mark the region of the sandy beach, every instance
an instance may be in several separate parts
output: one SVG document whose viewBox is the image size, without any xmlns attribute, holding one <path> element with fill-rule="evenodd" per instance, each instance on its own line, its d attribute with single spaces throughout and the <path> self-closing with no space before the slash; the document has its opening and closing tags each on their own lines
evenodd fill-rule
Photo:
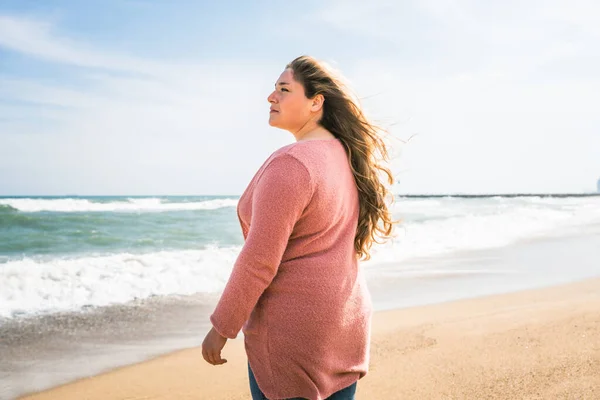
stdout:
<svg viewBox="0 0 600 400">
<path fill-rule="evenodd" d="M 600 279 L 589 279 L 578 283 L 411 308 L 377 312 L 374 317 L 370 373 L 359 382 L 357 399 L 600 399 Z M 211 366 L 204 362 L 199 348 L 187 349 L 25 397 L 32 400 L 135 399 L 250 399 L 247 381 L 246 361 L 241 338 L 228 342 L 223 352 L 229 363 L 222 366 Z"/>
</svg>

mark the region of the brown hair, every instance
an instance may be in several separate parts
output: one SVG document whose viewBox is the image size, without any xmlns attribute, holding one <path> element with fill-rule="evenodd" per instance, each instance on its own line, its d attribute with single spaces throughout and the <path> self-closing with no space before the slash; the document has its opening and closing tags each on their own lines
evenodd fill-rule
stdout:
<svg viewBox="0 0 600 400">
<path fill-rule="evenodd" d="M 380 162 L 389 160 L 388 149 L 380 134 L 383 130 L 372 123 L 366 118 L 358 102 L 354 100 L 338 74 L 333 73 L 325 64 L 309 56 L 299 56 L 285 67 L 292 70 L 294 79 L 304 87 L 306 97 L 311 99 L 318 94 L 324 95 L 323 114 L 319 124 L 340 140 L 346 150 L 359 194 L 359 217 L 357 231 L 354 242 L 354 246 L 359 258 L 370 259 L 369 251 L 373 242 L 380 243 L 376 237 L 386 240 L 391 237 L 393 225 L 399 221 L 393 221 L 385 198 L 389 196 L 393 197 L 378 175 L 382 173 L 386 175 L 389 185 L 393 184 L 392 172 Z"/>
</svg>

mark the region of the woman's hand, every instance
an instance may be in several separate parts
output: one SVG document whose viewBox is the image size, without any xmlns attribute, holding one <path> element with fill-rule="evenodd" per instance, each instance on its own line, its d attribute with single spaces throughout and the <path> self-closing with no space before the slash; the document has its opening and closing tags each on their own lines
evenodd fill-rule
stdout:
<svg viewBox="0 0 600 400">
<path fill-rule="evenodd" d="M 203 358 L 209 363 L 213 365 L 219 365 L 223 364 L 227 362 L 227 360 L 221 358 L 221 351 L 225 345 L 228 339 L 220 335 L 213 327 L 207 334 L 202 344 L 202 350 Z"/>
</svg>

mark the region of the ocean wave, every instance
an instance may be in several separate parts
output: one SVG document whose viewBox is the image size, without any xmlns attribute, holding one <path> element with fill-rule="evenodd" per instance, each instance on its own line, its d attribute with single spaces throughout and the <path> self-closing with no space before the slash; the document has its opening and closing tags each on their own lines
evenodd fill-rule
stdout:
<svg viewBox="0 0 600 400">
<path fill-rule="evenodd" d="M 18 209 L 15 208 L 8 204 L 2 204 L 0 199 L 0 215 L 2 214 L 18 212 Z"/>
<path fill-rule="evenodd" d="M 51 199 L 27 198 L 5 198 L 0 200 L 0 207 L 8 207 L 21 212 L 40 212 L 44 211 L 55 212 L 155 212 L 178 211 L 212 210 L 229 207 L 236 207 L 239 200 L 231 198 L 216 199 L 192 202 L 166 202 L 159 198 L 130 198 L 125 200 L 108 202 L 102 202 L 92 201 L 88 199 L 66 198 Z"/>
<path fill-rule="evenodd" d="M 102 306 L 155 296 L 203 293 L 216 293 L 222 291 L 241 246 L 211 245 L 205 249 L 160 251 L 152 249 L 143 254 L 132 254 L 126 250 L 115 249 L 113 255 L 95 256 L 88 254 L 68 257 L 47 255 L 43 258 L 28 256 L 18 259 L 5 259 L 0 266 L 0 316 L 9 317 L 58 311 L 77 310 L 87 306 Z M 371 250 L 372 259 L 362 263 L 366 270 L 370 269 L 376 274 L 380 265 L 392 265 L 396 271 L 418 268 L 424 269 L 419 274 L 438 276 L 424 264 L 417 259 L 457 254 L 464 251 L 504 247 L 520 241 L 537 238 L 600 233 L 600 198 L 578 200 L 542 199 L 533 202 L 527 199 L 472 199 L 461 201 L 438 201 L 400 200 L 393 209 L 394 217 L 404 221 L 396 230 L 396 237 L 384 244 L 375 244 Z M 116 219 L 122 223 L 129 223 L 128 218 Z M 205 226 L 215 227 L 209 220 Z M 186 203 L 168 203 L 179 206 Z"/>
<path fill-rule="evenodd" d="M 85 307 L 118 304 L 159 295 L 187 295 L 197 293 L 212 293 L 223 289 L 241 247 L 218 248 L 214 246 L 199 250 L 175 251 L 165 251 L 143 254 L 124 253 L 100 256 L 87 256 L 76 258 L 37 259 L 31 258 L 10 261 L 0 266 L 0 317 L 8 318 L 64 311 L 76 311 Z"/>
</svg>

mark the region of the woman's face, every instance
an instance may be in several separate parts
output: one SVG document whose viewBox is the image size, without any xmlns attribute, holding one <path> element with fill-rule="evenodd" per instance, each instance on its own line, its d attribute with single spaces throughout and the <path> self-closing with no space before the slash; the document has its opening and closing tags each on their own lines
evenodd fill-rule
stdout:
<svg viewBox="0 0 600 400">
<path fill-rule="evenodd" d="M 303 86 L 293 78 L 293 73 L 291 69 L 286 69 L 280 76 L 275 85 L 275 90 L 269 95 L 267 100 L 271 103 L 269 118 L 269 125 L 279 128 L 294 132 L 298 131 L 310 119 L 313 103 L 310 99 L 306 98 Z"/>
</svg>

